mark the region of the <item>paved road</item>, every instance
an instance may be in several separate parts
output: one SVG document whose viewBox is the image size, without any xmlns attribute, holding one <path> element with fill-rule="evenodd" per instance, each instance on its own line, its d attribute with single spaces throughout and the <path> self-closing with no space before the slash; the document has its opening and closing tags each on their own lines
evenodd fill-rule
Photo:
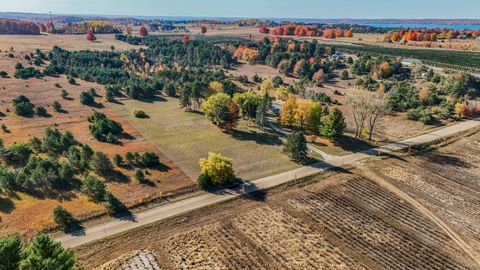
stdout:
<svg viewBox="0 0 480 270">
<path fill-rule="evenodd" d="M 133 216 L 113 221 L 87 228 L 74 234 L 62 235 L 56 238 L 64 247 L 74 247 L 123 232 L 154 222 L 178 215 L 189 211 L 229 200 L 239 196 L 247 194 L 254 191 L 271 188 L 304 177 L 316 174 L 333 167 L 337 167 L 356 162 L 385 151 L 394 151 L 404 149 L 415 145 L 429 142 L 463 132 L 476 127 L 480 127 L 480 121 L 476 120 L 471 120 L 427 134 L 394 143 L 374 149 L 339 157 L 330 158 L 324 162 L 298 168 L 290 171 L 256 180 L 242 185 L 234 189 L 225 189 L 215 193 L 204 193 L 195 197 L 165 205 L 159 206 Z"/>
</svg>

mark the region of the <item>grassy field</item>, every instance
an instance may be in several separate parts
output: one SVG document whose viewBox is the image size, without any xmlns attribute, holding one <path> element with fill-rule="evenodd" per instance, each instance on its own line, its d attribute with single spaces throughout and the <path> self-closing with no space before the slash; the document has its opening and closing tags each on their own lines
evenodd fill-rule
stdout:
<svg viewBox="0 0 480 270">
<path fill-rule="evenodd" d="M 234 159 L 234 169 L 238 176 L 246 180 L 251 180 L 278 173 L 298 167 L 298 165 L 289 160 L 287 156 L 281 152 L 283 147 L 281 138 L 261 131 L 252 126 L 248 126 L 247 121 L 241 121 L 238 129 L 226 134 L 212 124 L 200 114 L 184 112 L 179 106 L 177 99 L 160 97 L 153 100 L 142 101 L 132 100 L 122 100 L 123 105 L 114 106 L 122 116 L 148 140 L 182 169 L 188 175 L 193 178 L 197 177 L 200 171 L 198 160 L 209 152 L 217 152 Z M 142 109 L 151 117 L 147 119 L 139 119 L 132 116 L 133 109 Z"/>
</svg>

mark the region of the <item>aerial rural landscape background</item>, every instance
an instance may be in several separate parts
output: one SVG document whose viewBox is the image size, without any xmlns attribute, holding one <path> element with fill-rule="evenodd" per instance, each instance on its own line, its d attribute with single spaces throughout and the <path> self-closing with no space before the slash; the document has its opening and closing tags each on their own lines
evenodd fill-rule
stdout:
<svg viewBox="0 0 480 270">
<path fill-rule="evenodd" d="M 240 2 L 211 0 L 145 1 L 16 0 L 0 6 L 0 270 L 119 269 L 480 269 L 480 26 L 480 2 L 472 0 L 416 0 L 261 1 L 245 0 Z"/>
</svg>

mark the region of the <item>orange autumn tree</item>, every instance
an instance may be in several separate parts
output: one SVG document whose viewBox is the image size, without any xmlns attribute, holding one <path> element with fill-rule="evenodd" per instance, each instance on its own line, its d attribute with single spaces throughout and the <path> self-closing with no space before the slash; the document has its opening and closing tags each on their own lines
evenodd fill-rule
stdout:
<svg viewBox="0 0 480 270">
<path fill-rule="evenodd" d="M 259 55 L 259 53 L 257 49 L 248 47 L 249 46 L 242 45 L 237 48 L 233 54 L 233 58 L 240 59 L 238 60 L 243 60 L 249 62 L 256 60 Z"/>
<path fill-rule="evenodd" d="M 181 41 L 183 43 L 185 43 L 189 41 L 190 39 L 191 38 L 187 35 L 184 35 Z"/>
</svg>

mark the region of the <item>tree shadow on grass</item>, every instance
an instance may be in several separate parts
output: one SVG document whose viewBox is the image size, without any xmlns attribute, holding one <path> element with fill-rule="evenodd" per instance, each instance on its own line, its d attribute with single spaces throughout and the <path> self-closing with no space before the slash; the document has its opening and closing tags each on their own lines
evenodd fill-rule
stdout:
<svg viewBox="0 0 480 270">
<path fill-rule="evenodd" d="M 356 138 L 343 135 L 345 136 L 340 137 L 338 140 L 334 141 L 334 145 L 346 151 L 353 152 L 353 153 L 368 150 L 376 147 L 376 146 L 366 141 Z"/>
<path fill-rule="evenodd" d="M 3 213 L 11 213 L 15 208 L 15 206 L 13 202 L 10 198 L 0 197 L 0 212 Z"/>
<path fill-rule="evenodd" d="M 110 182 L 125 183 L 129 183 L 130 181 L 129 177 L 124 174 L 120 171 L 116 170 L 113 170 L 109 175 L 105 176 L 105 179 Z"/>
<path fill-rule="evenodd" d="M 136 100 L 146 103 L 150 103 L 161 102 L 165 102 L 167 101 L 164 97 L 160 96 L 152 96 L 154 97 L 145 98 L 141 97 L 143 98 L 139 98 Z"/>
<path fill-rule="evenodd" d="M 265 145 L 282 145 L 282 142 L 280 138 L 276 135 L 269 133 L 252 131 L 234 130 L 230 130 L 225 132 L 234 138 L 238 140 L 247 141 L 253 141 L 258 144 Z"/>
</svg>

